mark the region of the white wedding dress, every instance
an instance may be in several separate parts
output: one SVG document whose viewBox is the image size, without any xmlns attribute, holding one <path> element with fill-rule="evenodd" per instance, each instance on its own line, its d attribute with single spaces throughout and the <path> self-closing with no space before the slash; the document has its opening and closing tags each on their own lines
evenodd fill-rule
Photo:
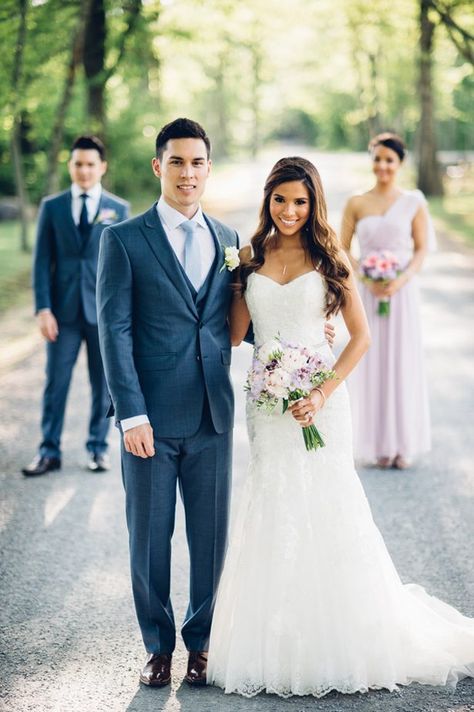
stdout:
<svg viewBox="0 0 474 712">
<path fill-rule="evenodd" d="M 251 453 L 250 466 L 234 527 L 218 592 L 211 633 L 207 682 L 249 697 L 264 690 L 285 697 L 293 695 L 322 696 L 335 689 L 346 694 L 380 688 L 391 690 L 414 681 L 434 685 L 445 685 L 474 674 L 474 619 L 466 618 L 450 606 L 427 594 L 420 586 L 402 584 L 375 523 L 353 463 L 350 408 L 345 384 L 341 384 L 318 414 L 316 424 L 327 446 L 307 453 L 300 427 L 288 412 L 283 416 L 279 408 L 270 415 L 248 404 L 248 425 Z M 246 298 L 253 323 L 257 346 L 279 335 L 289 340 L 317 348 L 332 365 L 334 358 L 324 339 L 324 282 L 315 270 L 283 286 L 255 272 L 249 276 Z"/>
</svg>

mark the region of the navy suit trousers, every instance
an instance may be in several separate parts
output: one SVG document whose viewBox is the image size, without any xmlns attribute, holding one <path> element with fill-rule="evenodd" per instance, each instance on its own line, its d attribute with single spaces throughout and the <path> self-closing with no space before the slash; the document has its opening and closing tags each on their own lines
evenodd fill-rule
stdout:
<svg viewBox="0 0 474 712">
<path fill-rule="evenodd" d="M 88 438 L 85 446 L 90 453 L 103 453 L 107 447 L 106 440 L 110 422 L 106 415 L 109 403 L 109 398 L 99 346 L 98 327 L 87 323 L 83 317 L 70 324 L 59 323 L 59 332 L 56 342 L 47 342 L 46 383 L 43 398 L 43 405 L 41 426 L 42 432 L 42 441 L 40 447 L 40 455 L 59 458 L 61 453 L 60 444 L 67 397 L 73 370 L 82 341 L 85 341 L 87 349 L 89 377 L 91 386 L 92 398 Z"/>
<path fill-rule="evenodd" d="M 155 455 L 151 458 L 143 459 L 126 452 L 122 446 L 122 470 L 126 495 L 127 524 L 129 529 L 132 582 L 136 611 L 145 646 L 149 653 L 173 653 L 176 635 L 173 610 L 170 595 L 171 540 L 175 521 L 176 495 L 179 488 L 185 511 L 187 536 L 190 559 L 190 599 L 182 630 L 183 639 L 188 650 L 207 650 L 215 595 L 223 563 L 226 548 L 231 478 L 232 431 L 220 434 L 215 432 L 206 404 L 199 429 L 193 436 L 182 438 L 160 438 L 159 433 L 155 433 Z"/>
</svg>

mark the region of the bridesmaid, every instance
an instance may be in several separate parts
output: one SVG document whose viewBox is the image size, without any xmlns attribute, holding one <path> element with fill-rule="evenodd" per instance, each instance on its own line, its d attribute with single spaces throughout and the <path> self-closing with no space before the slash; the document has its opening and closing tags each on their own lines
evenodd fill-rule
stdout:
<svg viewBox="0 0 474 712">
<path fill-rule="evenodd" d="M 377 463 L 380 468 L 406 469 L 415 457 L 430 450 L 430 422 L 421 333 L 417 276 L 425 257 L 431 224 L 423 194 L 419 191 L 403 191 L 397 184 L 397 177 L 405 155 L 405 146 L 399 137 L 391 133 L 384 133 L 375 137 L 369 145 L 376 182 L 372 189 L 349 200 L 344 211 L 341 237 L 343 245 L 356 271 L 360 270 L 359 263 L 350 253 L 352 238 L 357 234 L 361 261 L 371 252 L 390 251 L 399 259 L 398 276 L 387 284 L 360 281 L 360 289 L 372 336 L 372 345 L 349 380 L 354 430 L 354 453 L 356 458 Z M 378 315 L 378 302 L 387 298 L 391 300 L 389 315 Z"/>
</svg>

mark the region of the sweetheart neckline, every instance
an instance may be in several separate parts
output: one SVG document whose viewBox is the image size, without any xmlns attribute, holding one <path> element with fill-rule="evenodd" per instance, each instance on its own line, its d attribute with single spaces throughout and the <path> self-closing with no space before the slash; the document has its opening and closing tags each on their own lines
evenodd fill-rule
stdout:
<svg viewBox="0 0 474 712">
<path fill-rule="evenodd" d="M 304 277 L 308 275 L 315 274 L 319 274 L 318 270 L 312 270 L 298 276 L 287 282 L 282 284 L 271 278 L 266 275 L 257 272 L 253 272 L 254 275 L 265 278 L 267 280 L 280 287 L 286 287 L 290 285 Z"/>
</svg>

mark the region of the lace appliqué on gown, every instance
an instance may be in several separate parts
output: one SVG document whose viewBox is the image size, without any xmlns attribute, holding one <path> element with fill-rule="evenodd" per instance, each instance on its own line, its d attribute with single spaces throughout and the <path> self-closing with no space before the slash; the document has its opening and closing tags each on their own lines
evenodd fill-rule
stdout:
<svg viewBox="0 0 474 712">
<path fill-rule="evenodd" d="M 307 453 L 298 423 L 287 413 L 264 414 L 249 403 L 247 411 L 251 459 L 218 592 L 211 635 L 208 669 L 208 682 L 249 697 L 264 690 L 285 697 L 293 695 L 323 696 L 334 689 L 347 694 L 383 688 L 393 690 L 414 680 L 433 685 L 454 684 L 458 679 L 474 673 L 474 621 L 466 618 L 451 607 L 425 593 L 422 587 L 402 584 L 371 515 L 370 508 L 353 465 L 351 419 L 346 386 L 341 384 L 318 414 L 316 424 L 327 446 Z M 256 345 L 261 345 L 279 333 L 284 338 L 318 348 L 332 365 L 334 358 L 324 342 L 324 281 L 316 271 L 282 286 L 261 275 L 250 275 L 246 297 L 253 321 Z"/>
</svg>

